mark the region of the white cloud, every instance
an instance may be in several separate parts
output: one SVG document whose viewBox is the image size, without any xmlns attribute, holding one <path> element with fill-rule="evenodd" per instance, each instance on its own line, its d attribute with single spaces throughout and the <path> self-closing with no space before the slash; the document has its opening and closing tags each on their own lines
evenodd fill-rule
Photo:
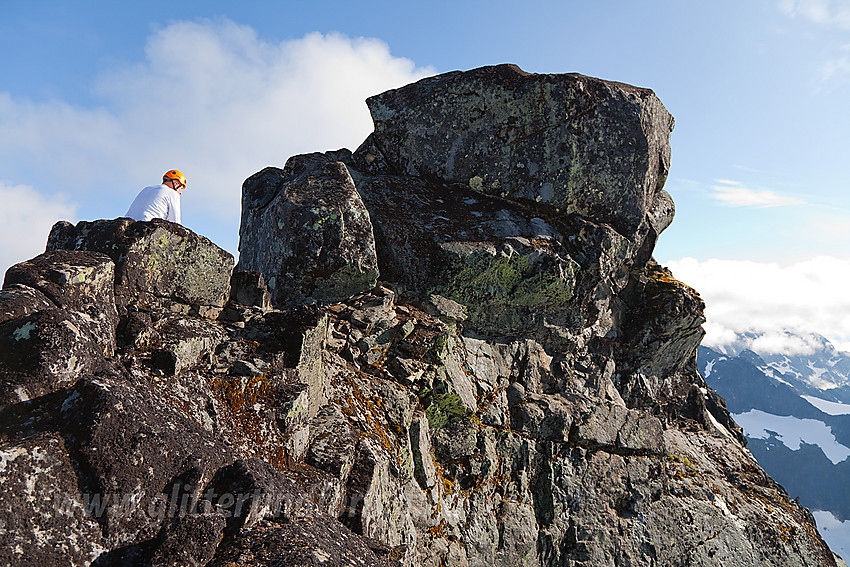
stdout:
<svg viewBox="0 0 850 567">
<path fill-rule="evenodd" d="M 815 332 L 827 337 L 838 348 L 850 347 L 850 295 L 846 290 L 850 275 L 850 259 L 822 256 L 786 266 L 777 264 L 713 259 L 701 262 L 690 257 L 667 263 L 677 278 L 695 288 L 706 302 L 706 336 L 703 343 L 709 346 L 723 346 L 732 343 L 735 334 L 750 331 L 764 333 L 762 349 L 789 349 L 785 352 L 804 352 L 812 347 L 803 340 L 790 338 L 782 333 L 786 329 L 802 332 Z"/>
<path fill-rule="evenodd" d="M 4 243 L 0 249 L 0 273 L 4 274 L 11 265 L 38 255 L 44 252 L 47 238 L 51 227 L 57 219 L 75 219 L 75 205 L 71 204 L 62 196 L 48 198 L 26 185 L 11 186 L 0 183 L 0 201 L 3 205 L 0 209 L 0 242 Z"/>
<path fill-rule="evenodd" d="M 802 17 L 816 24 L 834 26 L 844 29 L 850 29 L 850 3 L 846 0 L 780 0 L 779 5 L 780 10 L 787 15 L 794 17 Z"/>
<path fill-rule="evenodd" d="M 749 189 L 734 181 L 724 180 L 716 180 L 718 184 L 712 187 L 713 191 L 712 197 L 725 203 L 732 206 L 745 207 L 772 207 L 805 204 L 805 202 L 792 197 L 783 196 L 769 190 L 763 190 L 757 191 Z"/>
<path fill-rule="evenodd" d="M 820 79 L 825 82 L 833 79 L 837 77 L 847 76 L 850 72 L 850 57 L 844 56 L 828 60 L 820 65 Z"/>
<path fill-rule="evenodd" d="M 763 331 L 763 334 L 757 336 L 750 340 L 748 348 L 756 352 L 768 354 L 809 355 L 814 353 L 824 346 L 817 339 L 817 335 L 805 334 L 796 334 L 788 333 L 783 330 L 776 330 L 772 329 Z"/>
<path fill-rule="evenodd" d="M 183 220 L 189 228 L 207 227 L 205 235 L 235 253 L 240 213 L 241 185 L 246 178 L 269 164 L 282 167 L 288 157 L 300 153 L 348 147 L 353 150 L 373 130 L 365 98 L 434 73 L 432 69 L 416 67 L 412 61 L 392 56 L 386 44 L 377 40 L 313 33 L 299 39 L 273 43 L 260 39 L 252 28 L 226 20 L 175 23 L 149 36 L 143 61 L 108 70 L 98 78 L 93 88 L 99 106 L 77 107 L 61 101 L 32 102 L 0 93 L 0 171 L 14 183 L 27 183 L 41 191 L 62 191 L 79 202 L 79 216 L 86 219 L 120 217 L 141 187 L 157 182 L 164 171 L 175 168 L 187 174 L 188 186 L 183 196 Z"/>
</svg>

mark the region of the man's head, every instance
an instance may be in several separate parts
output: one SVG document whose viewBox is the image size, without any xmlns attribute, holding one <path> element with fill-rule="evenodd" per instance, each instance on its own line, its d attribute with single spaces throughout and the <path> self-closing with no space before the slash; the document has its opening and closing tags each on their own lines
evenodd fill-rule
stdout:
<svg viewBox="0 0 850 567">
<path fill-rule="evenodd" d="M 179 170 L 170 170 L 164 174 L 162 182 L 163 184 L 172 188 L 180 194 L 182 194 L 182 190 L 186 187 L 186 178 Z"/>
</svg>

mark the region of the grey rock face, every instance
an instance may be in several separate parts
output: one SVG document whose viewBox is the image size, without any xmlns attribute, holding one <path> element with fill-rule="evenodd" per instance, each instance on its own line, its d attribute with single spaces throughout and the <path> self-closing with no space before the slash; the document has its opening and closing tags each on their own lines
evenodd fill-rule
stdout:
<svg viewBox="0 0 850 567">
<path fill-rule="evenodd" d="M 39 290 L 59 308 L 78 313 L 90 320 L 89 329 L 100 341 L 105 357 L 112 356 L 116 343 L 115 335 L 118 319 L 114 291 L 115 282 L 114 265 L 108 256 L 98 253 L 62 250 L 58 250 L 45 253 L 31 260 L 14 265 L 5 274 L 4 289 L 15 284 L 20 284 Z"/>
<path fill-rule="evenodd" d="M 81 314 L 54 308 L 47 308 L 28 316 L 8 321 L 0 326 L 0 405 L 26 401 L 70 385 L 83 373 L 95 372 L 107 365 L 100 339 L 90 331 L 90 321 Z"/>
<path fill-rule="evenodd" d="M 416 83 L 369 98 L 368 103 L 376 128 L 368 141 L 380 156 L 388 174 L 401 174 L 457 182 L 486 194 L 547 204 L 561 210 L 611 224 L 624 235 L 631 236 L 654 205 L 656 192 L 664 185 L 670 161 L 669 137 L 673 127 L 673 119 L 652 91 L 578 75 L 531 75 L 512 65 L 501 65 L 425 78 Z"/>
<path fill-rule="evenodd" d="M 289 160 L 284 169 L 267 168 L 246 180 L 243 189 L 242 222 L 240 228 L 240 270 L 256 270 L 262 274 L 272 294 L 272 303 L 279 308 L 315 301 L 326 303 L 342 300 L 374 287 L 378 277 L 377 262 L 370 218 L 344 164 L 299 156 Z"/>
<path fill-rule="evenodd" d="M 130 302 L 152 305 L 164 305 L 172 309 L 203 316 L 214 314 L 222 309 L 229 298 L 231 273 L 233 269 L 233 256 L 206 239 L 177 224 L 158 219 L 140 223 L 125 217 L 108 221 L 80 222 L 75 226 L 62 220 L 54 226 L 48 238 L 47 249 L 84 250 L 104 253 L 115 262 L 115 296 L 119 306 L 123 307 Z"/>
</svg>

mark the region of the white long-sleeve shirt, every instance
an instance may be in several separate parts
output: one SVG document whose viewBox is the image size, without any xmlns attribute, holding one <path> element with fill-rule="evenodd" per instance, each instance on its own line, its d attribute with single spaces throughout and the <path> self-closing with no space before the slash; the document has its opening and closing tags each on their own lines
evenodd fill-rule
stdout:
<svg viewBox="0 0 850 567">
<path fill-rule="evenodd" d="M 175 190 L 161 183 L 161 185 L 145 187 L 139 193 L 124 216 L 139 221 L 147 221 L 153 218 L 159 218 L 181 224 L 180 194 Z"/>
</svg>

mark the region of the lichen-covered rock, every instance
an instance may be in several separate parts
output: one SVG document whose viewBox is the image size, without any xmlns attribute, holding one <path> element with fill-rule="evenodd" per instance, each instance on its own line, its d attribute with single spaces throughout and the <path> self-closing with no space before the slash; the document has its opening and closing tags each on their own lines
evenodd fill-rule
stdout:
<svg viewBox="0 0 850 567">
<path fill-rule="evenodd" d="M 250 565 L 258 567 L 275 567 L 281 565 L 339 567 L 393 567 L 399 565 L 396 551 L 374 540 L 365 540 L 338 523 L 335 519 L 325 515 L 317 515 L 311 518 L 302 518 L 285 524 L 263 521 L 245 530 L 225 549 L 219 552 L 211 563 L 209 567 L 232 567 L 238 565 Z"/>
<path fill-rule="evenodd" d="M 359 153 L 380 156 L 386 174 L 418 176 L 457 182 L 487 194 L 548 204 L 561 210 L 613 225 L 620 233 L 631 237 L 655 203 L 656 192 L 664 185 L 670 161 L 669 139 L 674 120 L 651 90 L 574 74 L 548 75 L 526 73 L 510 64 L 434 76 L 367 99 L 376 129 Z"/>
<path fill-rule="evenodd" d="M 595 259 L 575 254 L 581 247 L 571 234 L 582 234 L 568 224 L 578 221 L 569 218 L 558 229 L 548 221 L 504 200 L 477 194 L 466 188 L 454 188 L 417 178 L 389 177 L 358 177 L 358 189 L 370 210 L 375 230 L 381 270 L 386 280 L 397 282 L 410 293 L 438 295 L 463 308 L 463 325 L 489 335 L 520 335 L 533 336 L 545 341 L 557 340 L 581 322 L 577 312 L 568 308 L 576 297 L 576 288 L 583 285 L 584 273 L 600 272 Z M 623 245 L 614 274 L 632 261 L 628 245 Z"/>
<path fill-rule="evenodd" d="M 78 493 L 78 478 L 73 461 L 67 454 L 62 437 L 56 433 L 45 432 L 14 441 L 6 440 L 0 444 L 0 484 L 4 488 L 0 493 L 0 565 L 22 565 L 26 564 L 87 566 L 103 552 L 105 542 L 96 518 L 90 512 L 92 502 Z"/>
<path fill-rule="evenodd" d="M 125 217 L 113 220 L 81 221 L 76 226 L 62 220 L 55 224 L 48 238 L 47 250 L 85 250 L 104 253 L 115 262 L 115 296 L 120 308 L 132 303 L 144 305 L 161 305 L 187 313 L 213 316 L 220 312 L 229 298 L 233 256 L 208 240 L 177 224 L 158 219 L 141 223 Z"/>
<path fill-rule="evenodd" d="M 161 322 L 157 329 L 157 334 L 162 338 L 161 343 L 151 353 L 151 363 L 156 367 L 161 369 L 170 375 L 178 374 L 195 365 L 203 359 L 211 361 L 217 347 L 227 339 L 226 333 L 218 326 L 208 321 L 202 319 L 182 317 L 172 317 Z"/>
<path fill-rule="evenodd" d="M 66 393 L 59 406 L 51 411 L 58 423 L 54 425 L 71 441 L 70 446 L 85 479 L 84 491 L 101 496 L 105 505 L 101 514 L 95 515 L 108 534 L 106 540 L 110 548 L 120 545 L 137 544 L 156 537 L 164 521 L 191 510 L 203 485 L 211 479 L 216 471 L 231 459 L 229 449 L 200 426 L 177 409 L 180 404 L 164 400 L 150 389 L 110 379 L 98 380 L 81 380 Z"/>
<path fill-rule="evenodd" d="M 116 345 L 116 328 L 118 324 L 118 316 L 114 296 L 114 264 L 107 255 L 94 252 L 57 250 L 44 253 L 30 260 L 15 265 L 8 269 L 5 276 L 4 288 L 17 284 L 25 285 L 40 291 L 58 307 L 81 314 L 90 321 L 89 329 L 101 344 L 104 356 L 111 357 Z"/>
<path fill-rule="evenodd" d="M 337 516 L 343 512 L 345 494 L 343 488 L 346 483 L 355 459 L 355 450 L 358 438 L 358 431 L 340 410 L 333 406 L 329 406 L 310 421 L 310 439 L 309 448 L 305 456 L 304 462 L 330 475 L 333 480 L 332 485 L 328 487 L 332 495 L 328 501 L 327 512 L 333 515 Z"/>
<path fill-rule="evenodd" d="M 215 509 L 226 518 L 225 534 L 229 537 L 235 537 L 243 530 L 263 520 L 288 522 L 301 518 L 309 517 L 318 513 L 318 507 L 308 494 L 299 485 L 267 463 L 255 458 L 245 460 L 239 459 L 232 464 L 217 471 L 201 495 L 202 501 L 198 508 Z"/>
<path fill-rule="evenodd" d="M 370 218 L 344 164 L 299 156 L 289 160 L 284 169 L 267 168 L 246 180 L 243 189 L 242 222 L 240 228 L 240 270 L 256 270 L 262 274 L 272 294 L 272 302 L 277 308 L 312 302 L 330 303 L 342 300 L 374 287 L 378 277 L 377 262 Z"/>
<path fill-rule="evenodd" d="M 56 391 L 73 383 L 83 374 L 96 371 L 108 365 L 103 356 L 102 339 L 90 331 L 91 319 L 80 313 L 56 308 L 38 310 L 31 315 L 11 320 L 0 325 L 0 405 L 26 401 Z"/>
<path fill-rule="evenodd" d="M 434 464 L 430 431 L 427 419 L 424 412 L 419 412 L 413 419 L 409 431 L 416 478 L 422 488 L 426 490 L 434 487 L 436 483 L 436 468 Z"/>
<path fill-rule="evenodd" d="M 19 284 L 11 284 L 4 287 L 0 292 L 0 323 L 19 318 L 24 317 L 38 311 L 53 307 L 55 306 L 43 293 L 31 287 Z"/>
</svg>

